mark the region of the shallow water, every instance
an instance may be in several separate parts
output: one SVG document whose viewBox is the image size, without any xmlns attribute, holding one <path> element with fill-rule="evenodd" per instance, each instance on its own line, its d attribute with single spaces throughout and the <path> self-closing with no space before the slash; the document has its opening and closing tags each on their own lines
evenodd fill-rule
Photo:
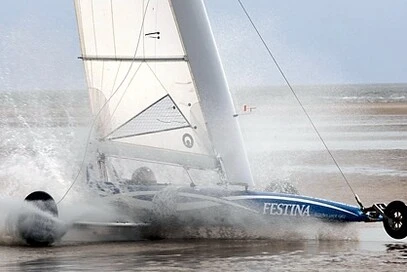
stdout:
<svg viewBox="0 0 407 272">
<path fill-rule="evenodd" d="M 345 240 L 217 240 L 173 240 L 113 243 L 90 243 L 86 244 L 70 243 L 61 244 L 50 248 L 5 247 L 0 247 L 0 270 L 5 271 L 91 271 L 97 270 L 110 271 L 218 271 L 222 270 L 231 271 L 346 271 L 403 271 L 407 263 L 407 247 L 405 243 L 397 243 L 363 237 L 365 241 Z M 374 228 L 373 233 L 378 233 L 378 229 Z"/>
<path fill-rule="evenodd" d="M 71 237 L 50 248 L 27 248 L 3 237 L 0 248 L 0 271 L 84 271 L 94 270 L 115 271 L 154 271 L 158 270 L 179 271 L 217 271 L 221 270 L 236 271 L 375 271 L 403 271 L 407 264 L 407 241 L 396 241 L 387 237 L 379 223 L 369 224 L 351 224 L 345 228 L 340 227 L 327 228 L 316 225 L 312 229 L 298 231 L 295 235 L 287 234 L 269 235 L 270 239 L 260 240 L 207 239 L 146 241 L 138 242 L 83 242 L 85 237 Z M 353 188 L 359 195 L 366 206 L 376 202 L 386 202 L 397 199 L 407 202 L 407 134 L 407 104 L 404 94 L 407 90 L 406 85 L 362 86 L 357 87 L 332 88 L 321 94 L 321 89 L 303 90 L 302 96 L 308 95 L 305 105 Z M 31 191 L 40 189 L 50 191 L 57 200 L 63 195 L 78 171 L 90 125 L 86 92 L 75 92 L 56 95 L 56 92 L 18 92 L 10 93 L 0 92 L 0 158 L 1 212 L 11 211 Z M 250 104 L 257 108 L 250 114 L 241 114 L 240 119 L 251 165 L 257 185 L 261 188 L 273 181 L 287 181 L 295 185 L 302 194 L 331 199 L 354 204 L 353 196 L 295 102 L 279 91 L 267 90 L 243 91 L 237 95 L 237 104 Z M 80 179 L 61 206 L 63 220 L 85 219 L 94 216 L 107 216 L 108 210 L 98 202 L 90 200 Z M 280 230 L 269 229 L 271 234 Z M 3 224 L 5 219 L 0 217 Z"/>
</svg>

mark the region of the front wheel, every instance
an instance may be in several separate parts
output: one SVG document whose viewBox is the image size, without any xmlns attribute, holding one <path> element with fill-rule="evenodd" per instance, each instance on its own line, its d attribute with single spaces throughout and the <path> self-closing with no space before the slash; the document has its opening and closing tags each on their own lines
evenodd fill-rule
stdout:
<svg viewBox="0 0 407 272">
<path fill-rule="evenodd" d="M 401 201 L 393 201 L 385 208 L 384 213 L 383 225 L 388 235 L 395 239 L 402 239 L 407 237 L 407 206 Z"/>
</svg>

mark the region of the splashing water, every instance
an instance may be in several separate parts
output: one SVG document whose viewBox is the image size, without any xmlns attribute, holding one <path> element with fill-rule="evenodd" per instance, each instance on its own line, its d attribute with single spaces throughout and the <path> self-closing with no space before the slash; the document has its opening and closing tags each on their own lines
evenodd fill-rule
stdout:
<svg viewBox="0 0 407 272">
<path fill-rule="evenodd" d="M 87 132 L 87 115 L 78 115 L 78 94 L 70 93 L 46 92 L 14 92 L 2 96 L 0 117 L 1 123 L 0 139 L 2 143 L 0 147 L 0 183 L 3 189 L 0 196 L 13 196 L 23 198 L 33 190 L 42 190 L 51 191 L 55 198 L 62 195 L 72 181 L 72 177 L 79 167 L 77 162 L 83 151 L 84 141 L 83 139 Z M 79 114 L 84 112 L 80 109 Z"/>
<path fill-rule="evenodd" d="M 45 91 L 29 92 L 24 91 L 1 94 L 0 111 L 0 185 L 2 189 L 0 193 L 0 243 L 20 243 L 16 232 L 17 220 L 21 214 L 27 213 L 34 214 L 45 214 L 22 200 L 31 192 L 41 190 L 48 192 L 57 200 L 64 194 L 72 182 L 79 169 L 80 160 L 83 155 L 84 145 L 84 140 L 88 133 L 89 114 L 86 109 L 84 96 L 76 92 L 67 92 Z M 64 224 L 69 225 L 76 221 L 92 218 L 99 220 L 112 220 L 112 216 L 107 214 L 117 214 L 112 208 L 95 200 L 91 200 L 89 194 L 84 188 L 83 183 L 78 182 L 64 203 L 59 204 L 61 226 L 62 230 Z M 83 176 L 78 178 L 83 180 Z"/>
</svg>

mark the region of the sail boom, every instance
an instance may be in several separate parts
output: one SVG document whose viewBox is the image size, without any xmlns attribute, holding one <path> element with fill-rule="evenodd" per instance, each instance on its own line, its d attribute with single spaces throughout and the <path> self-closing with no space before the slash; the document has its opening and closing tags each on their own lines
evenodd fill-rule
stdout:
<svg viewBox="0 0 407 272">
<path fill-rule="evenodd" d="M 188 61 L 187 56 L 182 56 L 160 57 L 126 57 L 104 56 L 80 56 L 78 58 L 84 61 L 118 61 L 139 62 L 175 62 L 179 61 L 184 62 Z"/>
<path fill-rule="evenodd" d="M 98 142 L 97 147 L 99 152 L 111 157 L 117 157 L 164 164 L 169 165 L 175 165 L 187 168 L 207 170 L 205 169 L 213 170 L 219 168 L 219 164 L 215 157 L 204 155 L 163 149 L 149 146 L 135 145 L 125 143 L 109 141 L 102 142 Z"/>
</svg>

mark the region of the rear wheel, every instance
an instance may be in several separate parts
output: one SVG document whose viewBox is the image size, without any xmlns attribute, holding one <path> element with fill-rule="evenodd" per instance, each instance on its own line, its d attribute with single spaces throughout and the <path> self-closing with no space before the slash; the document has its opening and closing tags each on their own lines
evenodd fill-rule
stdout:
<svg viewBox="0 0 407 272">
<path fill-rule="evenodd" d="M 58 211 L 56 203 L 52 197 L 48 193 L 41 191 L 37 191 L 28 195 L 24 200 L 31 203 L 41 211 L 29 210 L 19 215 L 18 220 L 17 227 L 19 235 L 28 245 L 35 246 L 47 246 L 51 244 L 61 237 L 65 232 L 64 228 L 58 219 Z"/>
<path fill-rule="evenodd" d="M 43 191 L 35 191 L 28 195 L 25 199 L 25 201 L 31 202 L 37 207 L 41 210 L 49 213 L 54 216 L 58 217 L 58 211 L 56 203 L 54 199 L 47 193 Z"/>
<path fill-rule="evenodd" d="M 386 231 L 388 235 L 395 239 L 402 239 L 407 237 L 407 208 L 405 204 L 401 201 L 393 201 L 385 208 L 384 215 L 383 224 Z"/>
</svg>

